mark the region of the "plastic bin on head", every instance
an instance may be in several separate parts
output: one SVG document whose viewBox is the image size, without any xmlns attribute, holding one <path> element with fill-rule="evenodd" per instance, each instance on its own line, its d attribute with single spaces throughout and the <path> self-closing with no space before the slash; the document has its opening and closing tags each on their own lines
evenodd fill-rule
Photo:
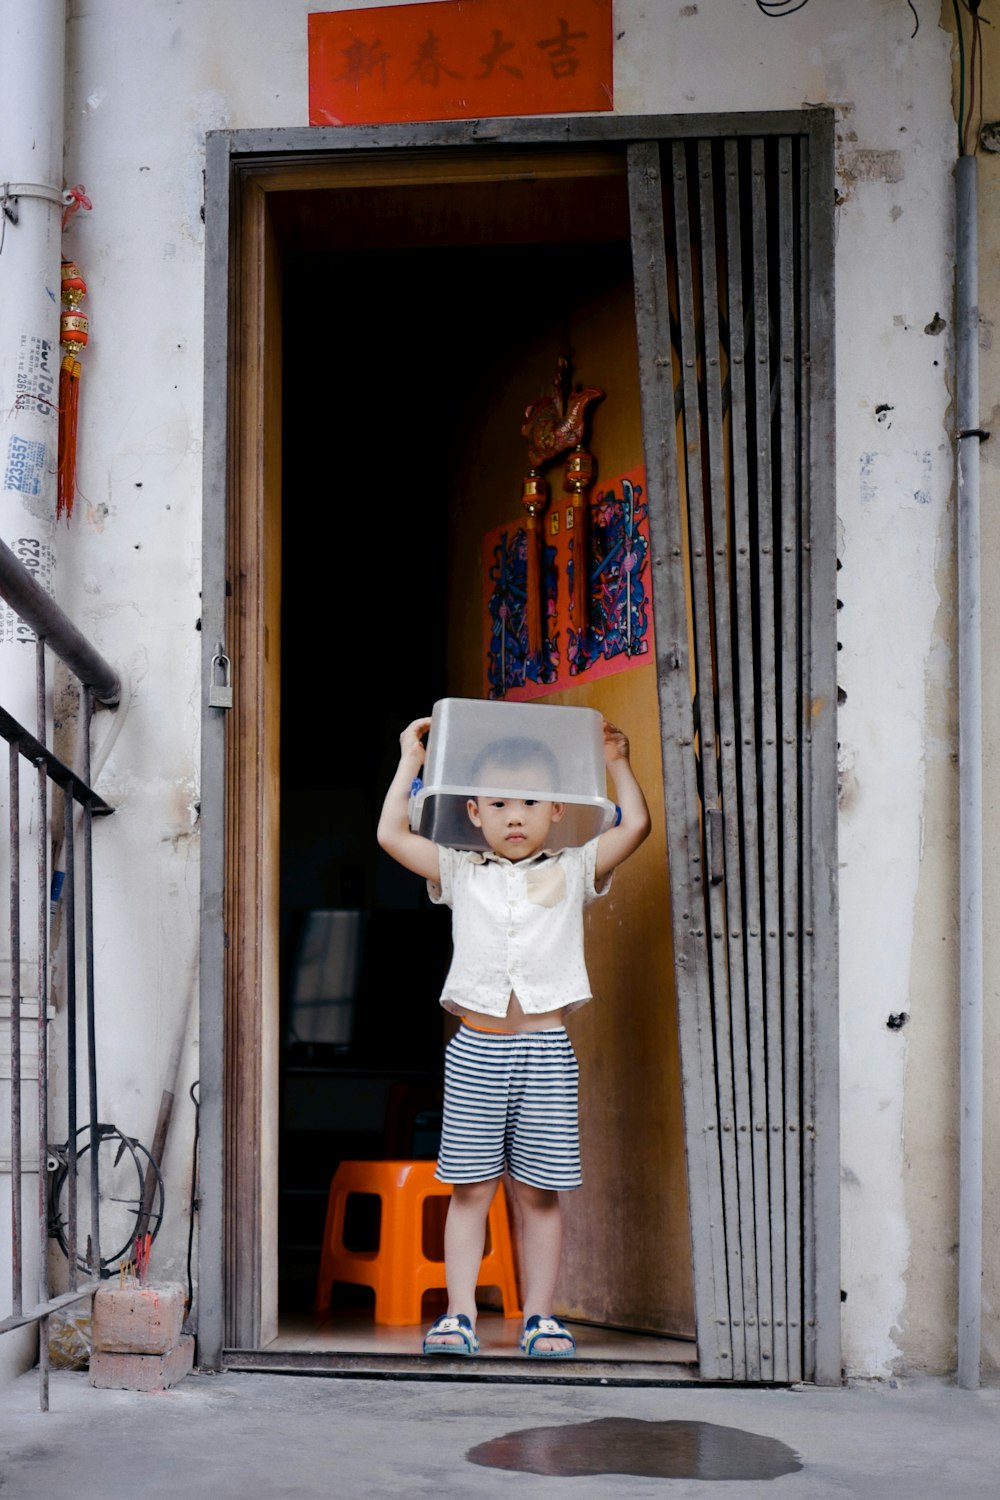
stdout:
<svg viewBox="0 0 1000 1500">
<path fill-rule="evenodd" d="M 470 821 L 466 805 L 471 796 L 503 796 L 562 802 L 567 807 L 562 821 L 551 827 L 551 847 L 581 846 L 613 824 L 618 809 L 608 798 L 601 713 L 594 709 L 531 703 L 447 698 L 434 703 L 422 778 L 414 784 L 409 807 L 410 828 L 443 845 L 474 850 L 487 848 L 482 831 Z"/>
</svg>

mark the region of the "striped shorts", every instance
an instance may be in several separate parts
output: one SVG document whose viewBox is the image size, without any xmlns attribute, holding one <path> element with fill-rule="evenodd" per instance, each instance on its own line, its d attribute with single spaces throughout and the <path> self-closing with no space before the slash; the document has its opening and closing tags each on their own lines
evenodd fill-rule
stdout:
<svg viewBox="0 0 1000 1500">
<path fill-rule="evenodd" d="M 451 1184 L 487 1181 L 501 1176 L 506 1166 L 512 1178 L 545 1190 L 573 1189 L 581 1184 L 578 1114 L 578 1062 L 566 1028 L 562 1026 L 531 1032 L 509 1033 L 479 1031 L 463 1024 L 446 1047 L 444 1102 L 441 1142 L 435 1177 Z"/>
</svg>

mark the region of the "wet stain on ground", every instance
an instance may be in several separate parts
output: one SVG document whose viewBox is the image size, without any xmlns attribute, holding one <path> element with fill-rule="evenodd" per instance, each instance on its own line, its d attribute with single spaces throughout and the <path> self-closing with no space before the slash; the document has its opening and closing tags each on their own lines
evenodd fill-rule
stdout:
<svg viewBox="0 0 1000 1500">
<path fill-rule="evenodd" d="M 603 1418 L 577 1424 L 523 1429 L 485 1442 L 467 1451 L 466 1460 L 481 1466 L 564 1478 L 616 1474 L 665 1479 L 732 1480 L 769 1480 L 802 1470 L 802 1463 L 794 1451 L 781 1441 L 744 1430 L 696 1421 L 653 1421 L 625 1418 Z"/>
</svg>

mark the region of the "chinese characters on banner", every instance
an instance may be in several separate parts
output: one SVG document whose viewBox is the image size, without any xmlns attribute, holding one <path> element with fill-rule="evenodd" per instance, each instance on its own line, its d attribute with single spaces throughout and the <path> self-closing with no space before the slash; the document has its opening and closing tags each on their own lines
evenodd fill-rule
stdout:
<svg viewBox="0 0 1000 1500">
<path fill-rule="evenodd" d="M 439 0 L 435 3 L 309 14 L 308 18 L 309 124 L 321 126 L 601 111 L 612 109 L 612 0 Z"/>
<path fill-rule="evenodd" d="M 545 541 L 541 591 L 545 602 L 544 641 L 539 655 L 528 652 L 526 620 L 526 532 L 523 518 L 489 532 L 483 537 L 484 606 L 484 695 L 491 699 L 526 700 L 652 661 L 653 629 L 645 471 L 641 466 L 601 486 L 591 504 L 587 538 L 589 587 L 586 622 L 574 622 L 570 603 L 576 539 L 566 523 L 572 511 L 568 495 L 562 504 L 553 502 L 544 517 Z"/>
</svg>

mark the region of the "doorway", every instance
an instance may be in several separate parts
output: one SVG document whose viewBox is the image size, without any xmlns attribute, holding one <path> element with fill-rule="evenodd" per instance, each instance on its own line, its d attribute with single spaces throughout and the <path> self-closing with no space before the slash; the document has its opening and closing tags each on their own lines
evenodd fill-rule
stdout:
<svg viewBox="0 0 1000 1500">
<path fill-rule="evenodd" d="M 203 736 L 202 1070 L 221 1084 L 206 1102 L 203 1152 L 220 1190 L 202 1213 L 202 1357 L 228 1363 L 273 1345 L 294 1274 L 280 1211 L 281 1181 L 314 1156 L 313 1200 L 341 1142 L 294 1142 L 284 1123 L 292 1058 L 327 1069 L 322 1105 L 375 1146 L 386 1113 L 348 1103 L 347 1071 L 365 1068 L 365 1026 L 392 1013 L 393 972 L 322 1036 L 289 1025 L 294 963 L 310 916 L 429 930 L 423 896 L 358 853 L 391 772 L 399 726 L 430 707 L 408 693 L 483 697 L 483 535 L 516 516 L 525 459 L 518 434 L 525 404 L 551 388 L 555 359 L 570 351 L 575 379 L 603 388 L 590 440 L 604 476 L 645 460 L 654 579 L 655 661 L 551 697 L 597 706 L 628 727 L 640 776 L 663 823 L 623 871 L 615 935 L 591 929 L 588 951 L 596 998 L 575 1025 L 594 1148 L 566 1259 L 563 1311 L 594 1328 L 695 1333 L 703 1378 L 838 1379 L 835 817 L 835 628 L 832 388 L 832 119 L 813 111 L 763 119 L 513 121 L 379 129 L 222 133 L 209 140 L 206 462 L 205 669 L 225 646 L 234 657 L 233 714 L 206 713 Z M 336 711 L 347 699 L 382 735 L 361 777 L 341 750 Z M 413 1081 L 385 1066 L 382 1086 L 435 1083 L 429 1039 Z M 431 953 L 422 1010 L 440 1046 Z M 335 821 L 339 855 L 306 847 Z M 414 577 L 442 582 L 442 599 L 427 598 Z"/>
<path fill-rule="evenodd" d="M 310 1322 L 331 1173 L 341 1160 L 435 1154 L 447 1020 L 437 1003 L 449 956 L 449 913 L 430 904 L 422 883 L 378 851 L 373 832 L 404 724 L 442 698 L 485 696 L 484 534 L 501 524 L 523 525 L 519 488 L 529 460 L 520 429 L 526 404 L 552 390 L 558 359 L 568 360 L 573 382 L 605 391 L 587 435 L 602 475 L 633 471 L 643 462 L 624 153 L 502 154 L 482 157 L 476 179 L 455 181 L 440 165 L 407 181 L 281 194 L 272 209 L 282 286 L 281 853 L 281 1010 L 278 1191 L 278 1342 L 319 1335 Z M 598 706 L 629 728 L 635 764 L 644 767 L 657 832 L 591 919 L 588 954 L 597 997 L 573 1025 L 583 1073 L 586 1185 L 570 1200 L 560 1313 L 591 1329 L 590 1347 L 693 1360 L 694 1325 L 654 664 L 649 651 L 619 675 L 541 695 L 540 701 Z M 330 1348 L 351 1348 L 386 1347 L 386 1331 L 373 1326 L 371 1294 L 338 1285 L 324 1331 Z M 398 1332 L 401 1347 L 419 1349 L 418 1329 Z M 317 953 L 331 954 L 328 978 L 316 980 Z M 375 1230 L 359 1221 L 352 1230 L 360 1247 Z M 554 471 L 552 512 L 566 505 Z M 514 1338 L 505 1328 L 493 1346 L 508 1351 Z M 340 972 L 349 949 L 351 984 Z M 428 1293 L 427 1319 L 441 1308 Z"/>
</svg>

